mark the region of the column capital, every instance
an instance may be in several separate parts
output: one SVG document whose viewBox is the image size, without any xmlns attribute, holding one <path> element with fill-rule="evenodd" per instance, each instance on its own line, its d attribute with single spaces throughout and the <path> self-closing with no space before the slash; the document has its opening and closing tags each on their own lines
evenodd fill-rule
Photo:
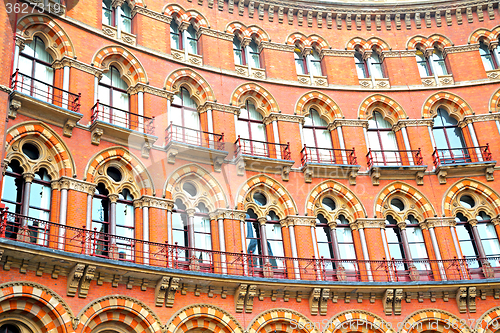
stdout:
<svg viewBox="0 0 500 333">
<path fill-rule="evenodd" d="M 491 223 L 495 226 L 500 225 L 500 218 L 498 217 L 493 218 L 491 219 Z"/>
<path fill-rule="evenodd" d="M 267 218 L 265 217 L 260 217 L 257 219 L 260 225 L 265 225 L 267 221 Z"/>
<path fill-rule="evenodd" d="M 141 198 L 143 207 L 146 207 L 162 209 L 170 211 L 172 211 L 174 206 L 174 202 L 172 200 L 145 195 L 144 194 Z"/>
<path fill-rule="evenodd" d="M 26 181 L 24 182 L 30 183 L 32 182 L 35 176 L 33 173 L 27 172 L 26 173 L 22 173 L 24 174 L 22 175 L 24 180 Z"/>
<path fill-rule="evenodd" d="M 335 221 L 330 221 L 332 222 L 328 222 L 328 227 L 329 225 L 330 229 L 336 229 L 337 227 L 337 222 Z"/>
<path fill-rule="evenodd" d="M 138 200 L 134 200 L 133 203 L 134 208 L 140 208 L 144 207 L 143 205 L 143 201 L 140 199 L 136 199 Z"/>
<path fill-rule="evenodd" d="M 406 222 L 404 221 L 400 222 L 398 222 L 397 225 L 399 229 L 404 230 L 406 229 Z"/>
<path fill-rule="evenodd" d="M 471 219 L 469 221 L 468 219 L 468 223 L 473 227 L 476 227 L 478 222 L 477 219 Z"/>
<path fill-rule="evenodd" d="M 217 220 L 219 216 L 217 213 L 218 212 L 213 212 L 209 213 L 209 216 L 210 220 Z"/>
<path fill-rule="evenodd" d="M 187 213 L 189 217 L 194 217 L 195 213 L 196 212 L 194 208 L 190 208 L 186 210 L 186 214 Z"/>
<path fill-rule="evenodd" d="M 118 194 L 110 194 L 109 193 L 108 198 L 111 203 L 116 203 L 119 197 Z"/>
<path fill-rule="evenodd" d="M 60 187 L 60 182 L 58 181 L 52 181 L 51 184 L 51 189 L 54 190 L 60 190 L 61 186 Z"/>
</svg>

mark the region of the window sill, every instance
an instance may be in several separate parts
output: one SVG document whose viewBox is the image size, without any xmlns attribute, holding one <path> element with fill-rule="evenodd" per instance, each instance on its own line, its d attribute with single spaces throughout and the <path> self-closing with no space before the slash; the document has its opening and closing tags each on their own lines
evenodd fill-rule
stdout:
<svg viewBox="0 0 500 333">
<path fill-rule="evenodd" d="M 375 78 L 372 82 L 372 78 L 359 78 L 359 82 L 360 84 L 363 88 L 378 89 L 388 89 L 392 86 L 390 86 L 389 78 Z"/>
<path fill-rule="evenodd" d="M 311 83 L 311 78 L 309 75 L 297 74 L 298 80 L 301 83 L 305 85 L 310 85 L 322 87 L 327 87 L 328 85 L 327 76 L 314 76 L 312 77 L 312 81 Z"/>
<path fill-rule="evenodd" d="M 250 73 L 248 67 L 248 66 L 239 65 L 235 64 L 235 69 L 238 74 L 243 76 L 260 79 L 264 79 L 266 78 L 266 74 L 265 69 L 255 68 L 250 68 Z"/>
<path fill-rule="evenodd" d="M 171 49 L 171 53 L 174 59 L 177 60 L 191 63 L 192 64 L 200 66 L 203 64 L 203 60 L 202 56 L 194 54 L 188 53 L 187 55 L 187 59 L 185 59 L 185 54 L 183 50 Z"/>
<path fill-rule="evenodd" d="M 440 86 L 454 85 L 453 75 L 449 74 L 447 75 L 438 76 L 438 84 L 436 84 L 436 80 L 434 76 L 428 77 L 422 77 L 421 79 L 422 85 L 427 87 Z"/>
<path fill-rule="evenodd" d="M 310 163 L 308 162 L 303 165 L 301 169 L 304 175 L 305 183 L 311 183 L 313 178 L 320 178 L 343 179 L 348 179 L 350 185 L 356 185 L 356 179 L 358 172 L 361 167 L 360 165 L 339 164 L 319 163 Z"/>
<path fill-rule="evenodd" d="M 417 185 L 423 185 L 424 173 L 427 168 L 427 165 L 373 165 L 369 170 L 369 174 L 372 180 L 372 184 L 375 186 L 379 185 L 381 179 L 386 180 L 411 179 L 415 179 Z"/>
<path fill-rule="evenodd" d="M 110 37 L 114 39 L 118 39 L 117 35 L 118 35 L 116 27 L 111 26 L 104 24 L 102 24 L 102 30 L 105 35 Z M 127 44 L 134 46 L 136 46 L 136 36 L 132 34 L 128 33 L 124 31 L 121 31 L 121 41 L 122 41 Z"/>
<path fill-rule="evenodd" d="M 499 80 L 500 78 L 500 69 L 493 69 L 495 70 L 486 71 L 487 77 L 490 79 L 495 80 Z"/>
<path fill-rule="evenodd" d="M 496 164 L 496 161 L 474 161 L 472 162 L 459 163 L 447 164 L 439 164 L 436 168 L 435 173 L 437 174 L 438 178 L 440 184 L 446 184 L 448 177 L 453 178 L 462 177 L 485 176 L 487 181 L 494 181 L 494 168 Z"/>
</svg>

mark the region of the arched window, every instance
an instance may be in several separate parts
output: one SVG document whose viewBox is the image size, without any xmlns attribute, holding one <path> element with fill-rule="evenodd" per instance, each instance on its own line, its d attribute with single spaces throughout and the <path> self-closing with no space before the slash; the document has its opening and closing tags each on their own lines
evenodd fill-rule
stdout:
<svg viewBox="0 0 500 333">
<path fill-rule="evenodd" d="M 386 218 L 386 224 L 385 228 L 390 258 L 386 259 L 406 260 L 405 252 L 403 245 L 403 241 L 400 230 L 397 225 L 397 221 L 395 220 L 393 216 L 389 215 Z M 402 265 L 396 265 L 396 268 L 402 270 L 406 269 L 406 267 Z"/>
<path fill-rule="evenodd" d="M 110 225 L 110 202 L 108 198 L 109 191 L 108 191 L 103 183 L 99 183 L 96 188 L 96 192 L 93 197 L 92 202 L 92 219 L 91 230 L 94 231 L 94 236 L 95 244 L 93 249 L 94 255 L 108 257 L 109 255 L 109 245 L 110 241 L 109 237 Z"/>
<path fill-rule="evenodd" d="M 253 38 L 252 40 L 248 46 L 249 54 L 249 64 L 251 68 L 261 68 L 260 59 L 260 54 L 258 48 L 259 48 L 257 44 Z"/>
<path fill-rule="evenodd" d="M 235 64 L 240 65 L 246 65 L 245 52 L 244 48 L 242 47 L 240 39 L 235 35 L 233 39 L 233 48 L 234 54 Z"/>
<path fill-rule="evenodd" d="M 131 29 L 132 13 L 131 9 L 127 2 L 124 2 L 121 6 L 117 7 L 112 7 L 112 0 L 102 0 L 102 23 L 110 26 L 119 27 L 121 31 L 131 33 Z"/>
<path fill-rule="evenodd" d="M 20 333 L 19 329 L 15 326 L 10 324 L 5 324 L 7 325 L 2 325 L 0 328 L 0 333 Z"/>
<path fill-rule="evenodd" d="M 189 247 L 188 221 L 188 216 L 186 212 L 186 207 L 180 199 L 177 199 L 174 203 L 174 209 L 172 215 L 172 239 L 175 245 L 182 247 Z M 184 251 L 178 254 L 180 258 L 183 258 L 187 261 L 189 257 L 188 251 Z"/>
<path fill-rule="evenodd" d="M 52 67 L 53 57 L 47 52 L 44 42 L 36 35 L 32 43 L 26 44 L 19 57 L 19 77 L 17 79 L 17 89 L 24 93 L 43 100 L 51 104 L 53 95 L 54 71 Z"/>
<path fill-rule="evenodd" d="M 257 219 L 257 215 L 255 213 L 252 209 L 248 209 L 246 213 L 245 222 L 246 220 L 246 250 L 247 254 L 257 256 L 257 258 L 253 258 L 251 264 L 253 267 L 262 266 L 262 254 L 263 256 L 262 247 L 262 243 L 260 225 Z"/>
<path fill-rule="evenodd" d="M 432 54 L 429 58 L 430 62 L 431 62 L 433 71 L 435 72 L 437 76 L 448 75 L 448 72 L 443 54 L 439 49 L 435 48 Z"/>
<path fill-rule="evenodd" d="M 185 50 L 189 53 L 194 54 L 198 54 L 198 41 L 196 29 L 194 27 L 191 23 L 186 30 L 181 31 L 178 24 L 175 19 L 172 19 L 170 26 L 170 32 L 171 48 L 179 50 Z"/>
<path fill-rule="evenodd" d="M 430 266 L 426 263 L 422 262 L 428 259 L 428 256 L 423 235 L 422 230 L 417 219 L 411 214 L 409 214 L 405 221 L 406 225 L 406 234 L 408 241 L 408 247 L 410 251 L 411 257 L 414 262 L 415 267 L 419 270 L 430 270 Z"/>
<path fill-rule="evenodd" d="M 265 225 L 266 227 L 266 235 L 268 254 L 270 257 L 274 257 L 276 258 L 270 258 L 270 262 L 273 268 L 284 268 L 284 263 L 283 259 L 277 257 L 284 257 L 284 253 L 283 240 L 281 226 L 279 219 L 275 212 L 271 210 L 268 214 L 266 218 L 267 220 Z"/>
<path fill-rule="evenodd" d="M 183 49 L 181 34 L 179 30 L 179 27 L 175 19 L 172 19 L 170 26 L 170 32 L 171 48 L 181 50 Z"/>
<path fill-rule="evenodd" d="M 170 113 L 169 118 L 173 126 L 171 130 L 174 137 L 174 140 L 197 145 L 201 145 L 203 138 L 200 132 L 201 127 L 199 115 L 196 102 L 191 97 L 187 89 L 182 87 L 179 93 L 174 96 L 171 107 L 172 112 Z"/>
<path fill-rule="evenodd" d="M 310 156 L 312 160 L 318 163 L 330 163 L 335 160 L 336 156 L 333 155 L 333 151 L 331 150 L 333 147 L 330 132 L 328 129 L 328 124 L 325 120 L 321 118 L 319 114 L 315 109 L 311 108 L 309 111 L 309 115 L 305 118 L 303 129 L 304 144 L 308 147 L 307 152 Z"/>
<path fill-rule="evenodd" d="M 137 238 L 135 237 L 134 214 L 133 197 L 128 189 L 125 189 L 119 194 L 116 205 L 116 236 L 118 236 L 117 241 L 118 255 L 119 259 L 126 260 L 133 260 L 133 248 L 132 239 Z"/>
<path fill-rule="evenodd" d="M 334 246 L 331 235 L 331 230 L 326 219 L 322 214 L 318 214 L 316 220 L 316 238 L 318 246 L 318 252 L 319 258 L 330 259 L 334 259 Z M 325 262 L 326 269 L 332 269 L 336 266 L 329 261 Z"/>
<path fill-rule="evenodd" d="M 367 131 L 369 148 L 371 149 L 371 156 L 373 159 L 373 164 L 377 164 L 381 165 L 392 164 L 400 161 L 400 158 L 395 134 L 392 129 L 392 125 L 386 120 L 385 120 L 380 112 L 374 111 L 372 117 L 368 121 L 368 127 Z"/>
<path fill-rule="evenodd" d="M 477 268 L 483 265 L 484 261 L 488 261 L 491 266 L 495 267 L 499 267 L 500 263 L 498 259 L 500 256 L 500 243 L 494 226 L 491 222 L 490 216 L 481 211 L 474 221 L 469 222 L 465 216 L 461 213 L 457 213 L 455 220 L 457 222 L 456 229 L 462 255 L 464 259 L 470 259 L 467 263 L 469 268 Z"/>
<path fill-rule="evenodd" d="M 302 75 L 308 74 L 306 59 L 303 55 L 301 50 L 297 48 L 296 48 L 294 53 L 295 63 L 297 71 L 297 74 Z"/>
<path fill-rule="evenodd" d="M 127 92 L 128 85 L 121 77 L 120 73 L 116 67 L 111 66 L 109 70 L 104 74 L 99 82 L 98 90 L 99 104 L 99 114 L 98 119 L 106 122 L 127 128 L 130 128 L 129 100 L 129 96 Z"/>
<path fill-rule="evenodd" d="M 498 61 L 500 58 L 499 56 L 500 52 L 500 47 L 498 46 L 493 49 L 490 49 L 488 45 L 483 41 L 485 40 L 481 40 L 479 46 L 480 44 L 479 50 L 484 67 L 486 71 L 488 71 L 493 70 L 498 68 Z"/>
<path fill-rule="evenodd" d="M 337 221 L 336 234 L 338 242 L 339 252 L 340 258 L 338 259 L 345 260 L 349 260 L 349 262 L 343 262 L 342 264 L 345 269 L 349 271 L 356 271 L 357 269 L 356 263 L 353 261 L 357 260 L 352 232 L 349 222 L 344 215 L 338 215 Z"/>
<path fill-rule="evenodd" d="M 458 163 L 464 163 L 471 162 L 469 151 L 463 148 L 467 148 L 463 135 L 462 130 L 458 125 L 458 121 L 454 118 L 444 109 L 440 107 L 437 110 L 437 115 L 434 119 L 434 123 L 432 132 L 434 137 L 434 140 L 440 156 L 440 161 L 443 164 Z"/>
<path fill-rule="evenodd" d="M 203 203 L 199 203 L 195 210 L 194 221 L 193 225 L 194 241 L 194 245 L 197 249 L 206 250 L 212 250 L 211 231 L 211 225 L 208 208 Z M 196 257 L 198 258 L 207 261 L 210 257 L 208 252 L 202 252 Z"/>
<path fill-rule="evenodd" d="M 357 72 L 360 79 L 367 78 L 384 78 L 384 73 L 383 68 L 382 61 L 379 55 L 376 50 L 372 50 L 371 56 L 365 60 L 362 53 L 358 50 L 356 50 L 354 55 Z"/>
<path fill-rule="evenodd" d="M 263 123 L 263 117 L 250 100 L 246 100 L 246 107 L 241 109 L 237 124 L 237 133 L 240 138 L 243 139 L 241 143 L 242 147 L 244 153 L 252 155 L 269 157 L 269 149 L 267 143 L 266 127 Z"/>
<path fill-rule="evenodd" d="M 433 75 L 432 70 L 430 64 L 422 51 L 417 49 L 416 54 L 416 58 L 417 64 L 419 71 L 421 77 L 428 77 Z"/>
</svg>

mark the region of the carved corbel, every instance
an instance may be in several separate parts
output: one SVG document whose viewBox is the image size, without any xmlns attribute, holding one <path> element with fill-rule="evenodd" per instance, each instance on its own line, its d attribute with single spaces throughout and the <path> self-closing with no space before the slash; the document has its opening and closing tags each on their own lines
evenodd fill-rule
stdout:
<svg viewBox="0 0 500 333">
<path fill-rule="evenodd" d="M 380 182 L 380 172 L 379 168 L 373 168 L 370 175 L 372 180 L 372 184 L 375 186 L 379 186 Z"/>
<path fill-rule="evenodd" d="M 394 315 L 401 315 L 403 294 L 403 289 L 395 289 L 394 292 Z"/>
<path fill-rule="evenodd" d="M 328 289 L 322 289 L 321 294 L 320 306 L 319 311 L 321 316 L 326 316 L 327 314 L 327 309 L 328 301 L 330 297 L 330 290 Z"/>
<path fill-rule="evenodd" d="M 58 279 L 60 272 L 60 266 L 56 265 L 54 267 L 51 275 L 52 279 Z M 4 266 L 4 270 L 6 270 L 5 268 L 5 264 Z M 7 264 L 7 261 L 6 262 Z"/>
<path fill-rule="evenodd" d="M 100 143 L 101 137 L 103 134 L 103 130 L 99 128 L 95 128 L 91 133 L 91 143 L 94 145 L 99 145 Z"/>
<path fill-rule="evenodd" d="M 29 261 L 27 259 L 23 259 L 19 269 L 19 271 L 21 274 L 25 274 L 27 273 L 27 269 Z"/>
<path fill-rule="evenodd" d="M 177 156 L 179 152 L 178 149 L 173 148 L 169 148 L 167 152 L 167 162 L 170 164 L 175 164 L 176 156 Z"/>
<path fill-rule="evenodd" d="M 467 304 L 469 312 L 471 313 L 475 313 L 476 311 L 476 298 L 477 294 L 476 287 L 469 287 L 468 290 Z"/>
<path fill-rule="evenodd" d="M 248 286 L 247 284 L 240 284 L 236 289 L 234 297 L 235 301 L 235 309 L 237 313 L 242 313 L 244 308 L 246 295 Z"/>
<path fill-rule="evenodd" d="M 8 115 L 9 118 L 14 119 L 17 117 L 18 110 L 20 109 L 22 105 L 20 101 L 13 99 L 10 103 Z"/>
<path fill-rule="evenodd" d="M 442 184 L 446 184 L 447 180 L 446 179 L 447 175 L 447 171 L 443 170 L 440 170 L 437 176 L 438 176 L 439 183 Z"/>
<path fill-rule="evenodd" d="M 255 285 L 249 285 L 245 296 L 245 306 L 244 304 L 245 309 L 245 313 L 252 313 L 253 309 L 253 300 L 257 293 L 257 286 Z"/>
<path fill-rule="evenodd" d="M 303 175 L 304 173 L 304 179 L 306 183 L 310 183 L 312 182 L 313 174 L 313 169 L 309 167 L 306 167 L 304 170 Z"/>
<path fill-rule="evenodd" d="M 224 161 L 224 157 L 220 156 L 217 156 L 213 161 L 213 165 L 215 173 L 216 172 L 221 172 L 221 169 Z"/>
<path fill-rule="evenodd" d="M 494 179 L 494 167 L 490 167 L 486 168 L 485 172 L 486 180 L 489 181 L 493 181 Z"/>
<path fill-rule="evenodd" d="M 387 315 L 392 315 L 393 310 L 394 294 L 394 290 L 390 289 L 387 289 L 384 295 L 383 299 L 384 313 Z"/>
<path fill-rule="evenodd" d="M 246 165 L 243 159 L 242 159 L 240 160 L 239 160 L 236 166 L 237 168 L 237 175 L 239 176 L 243 176 L 245 173 L 245 165 Z"/>
<path fill-rule="evenodd" d="M 467 288 L 465 287 L 461 287 L 457 290 L 456 299 L 458 308 L 460 313 L 466 313 L 467 311 Z"/>
<path fill-rule="evenodd" d="M 144 158 L 149 158 L 150 154 L 150 150 L 152 149 L 152 143 L 148 141 L 145 141 L 141 148 L 141 156 Z"/>
<path fill-rule="evenodd" d="M 417 185 L 424 185 L 424 180 L 423 182 L 424 176 L 424 171 L 418 171 L 415 176 L 416 181 Z"/>
<path fill-rule="evenodd" d="M 67 280 L 67 296 L 71 297 L 75 296 L 78 289 L 79 284 L 85 268 L 85 264 L 76 264 L 72 269 L 69 274 Z"/>
<path fill-rule="evenodd" d="M 349 184 L 352 185 L 356 185 L 357 170 L 351 170 L 349 173 Z"/>
<path fill-rule="evenodd" d="M 175 299 L 175 295 L 179 287 L 180 282 L 180 278 L 178 278 L 174 277 L 170 279 L 170 284 L 168 288 L 168 291 L 166 295 L 166 299 L 165 306 L 169 308 L 172 308 L 174 304 Z"/>
<path fill-rule="evenodd" d="M 83 276 L 80 283 L 79 297 L 82 298 L 86 298 L 88 294 L 89 290 L 90 284 L 95 275 L 96 266 L 90 265 L 88 265 L 85 269 Z"/>
<path fill-rule="evenodd" d="M 112 283 L 112 287 L 117 288 L 120 281 L 121 281 L 122 277 L 122 276 L 118 274 L 114 274 L 113 276 Z"/>
<path fill-rule="evenodd" d="M 170 278 L 166 276 L 164 276 L 157 282 L 155 290 L 155 305 L 159 307 L 163 306 L 165 302 L 165 297 L 167 289 L 169 285 L 169 282 Z"/>
<path fill-rule="evenodd" d="M 290 296 L 290 291 L 286 290 L 284 292 L 283 301 L 285 302 L 289 302 Z"/>
<path fill-rule="evenodd" d="M 65 123 L 63 129 L 63 135 L 67 137 L 72 137 L 72 131 L 75 126 L 76 126 L 76 122 L 74 120 L 68 119 Z"/>
<path fill-rule="evenodd" d="M 317 315 L 318 313 L 319 303 L 321 295 L 321 289 L 319 288 L 314 288 L 311 293 L 309 299 L 309 303 L 310 311 L 311 315 Z"/>
<path fill-rule="evenodd" d="M 291 169 L 291 167 L 289 166 L 283 166 L 281 176 L 283 181 L 289 181 L 289 176 Z"/>
</svg>

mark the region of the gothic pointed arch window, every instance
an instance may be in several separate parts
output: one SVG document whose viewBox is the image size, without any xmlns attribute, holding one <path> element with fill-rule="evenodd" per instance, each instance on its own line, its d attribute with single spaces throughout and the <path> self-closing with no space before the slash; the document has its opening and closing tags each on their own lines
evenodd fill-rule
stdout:
<svg viewBox="0 0 500 333">
<path fill-rule="evenodd" d="M 311 155 L 310 158 L 317 163 L 330 163 L 336 159 L 336 157 L 332 150 L 333 146 L 330 132 L 328 129 L 328 124 L 326 120 L 321 117 L 316 109 L 310 108 L 309 113 L 304 119 L 303 131 L 304 143 L 307 148 L 307 153 Z"/>
<path fill-rule="evenodd" d="M 188 247 L 189 243 L 188 222 L 188 216 L 186 212 L 186 207 L 181 199 L 177 199 L 174 203 L 174 207 L 172 215 L 172 239 L 175 245 L 181 247 Z M 184 250 L 179 254 L 179 257 L 187 261 L 189 257 L 188 251 Z"/>
<path fill-rule="evenodd" d="M 122 79 L 120 71 L 114 66 L 110 66 L 109 70 L 103 74 L 98 86 L 98 106 L 95 110 L 98 112 L 97 119 L 106 122 L 126 128 L 131 128 L 130 107 L 130 99 L 127 92 L 128 84 Z"/>
<path fill-rule="evenodd" d="M 499 68 L 500 54 L 500 46 L 496 45 L 498 46 L 492 48 L 487 44 L 485 43 L 484 39 L 481 39 L 479 43 L 479 51 L 485 70 L 488 71 L 494 70 Z"/>
<path fill-rule="evenodd" d="M 269 148 L 267 142 L 267 136 L 266 127 L 263 122 L 263 116 L 256 108 L 255 104 L 249 99 L 245 103 L 245 107 L 241 109 L 237 122 L 237 131 L 242 147 L 244 153 L 256 156 L 260 156 L 269 157 Z"/>
<path fill-rule="evenodd" d="M 308 50 L 304 53 L 299 47 L 296 47 L 294 53 L 295 62 L 296 66 L 297 74 L 302 75 L 323 76 L 321 65 L 321 59 L 319 53 L 313 48 Z"/>
<path fill-rule="evenodd" d="M 246 65 L 245 48 L 242 46 L 240 38 L 235 34 L 233 40 L 233 49 L 235 64 L 238 65 Z"/>
<path fill-rule="evenodd" d="M 121 5 L 117 7 L 113 7 L 113 0 L 102 0 L 102 23 L 106 25 L 115 27 L 121 31 L 128 33 L 131 33 L 132 27 L 132 9 L 126 1 Z"/>
<path fill-rule="evenodd" d="M 52 103 L 54 78 L 54 70 L 52 67 L 53 58 L 46 48 L 44 41 L 40 37 L 35 36 L 32 42 L 25 45 L 19 56 L 19 74 L 16 80 L 17 84 L 16 88 L 21 92 L 40 99 L 48 103 Z"/>
<path fill-rule="evenodd" d="M 266 238 L 268 251 L 268 255 L 271 257 L 270 260 L 271 266 L 276 269 L 279 268 L 284 268 L 284 260 L 281 258 L 284 257 L 284 252 L 282 231 L 279 217 L 276 214 L 273 210 L 270 210 L 266 217 L 267 220 L 265 225 L 266 229 Z"/>
<path fill-rule="evenodd" d="M 248 60 L 250 68 L 261 68 L 261 63 L 260 56 L 259 47 L 257 43 L 253 37 L 250 43 L 249 43 L 248 48 L 249 60 Z"/>
<path fill-rule="evenodd" d="M 169 116 L 170 121 L 173 126 L 172 132 L 175 140 L 196 145 L 201 145 L 202 142 L 200 118 L 198 113 L 196 101 L 191 96 L 188 90 L 183 86 L 178 93 L 174 97 L 171 106 L 171 112 Z"/>
<path fill-rule="evenodd" d="M 464 138 L 462 130 L 458 125 L 458 121 L 447 112 L 447 110 L 442 107 L 438 107 L 437 111 L 437 115 L 434 119 L 434 123 L 432 131 L 437 150 L 440 158 L 440 163 L 444 164 L 459 163 L 466 163 L 471 162 L 471 157 Z"/>
<path fill-rule="evenodd" d="M 181 28 L 177 22 L 175 18 L 173 18 L 170 24 L 170 39 L 171 49 L 184 50 L 189 54 L 198 55 L 198 42 L 197 31 L 195 28 L 193 23 L 191 23 L 185 28 Z"/>
<path fill-rule="evenodd" d="M 397 163 L 401 163 L 401 160 L 395 133 L 392 129 L 391 123 L 385 119 L 380 112 L 374 111 L 372 116 L 368 121 L 367 135 L 369 148 L 371 152 L 371 156 L 373 160 L 373 164 L 384 165 Z"/>
<path fill-rule="evenodd" d="M 425 49 L 420 43 L 417 47 L 416 56 L 416 60 L 419 71 L 422 78 L 432 76 L 438 77 L 441 76 L 445 76 L 449 74 L 449 70 L 448 70 L 445 57 L 441 46 L 435 43 L 432 49 L 425 50 Z"/>
<path fill-rule="evenodd" d="M 420 49 L 416 49 L 416 58 L 417 64 L 419 71 L 421 77 L 428 77 L 432 76 L 432 70 L 430 64 L 428 60 Z"/>
<path fill-rule="evenodd" d="M 379 53 L 376 48 L 372 48 L 370 56 L 365 57 L 361 50 L 357 49 L 354 54 L 355 63 L 359 79 L 370 78 L 377 79 L 385 77 L 382 59 Z"/>
<path fill-rule="evenodd" d="M 91 227 L 93 240 L 92 245 L 92 251 L 93 255 L 129 261 L 134 261 L 135 218 L 135 213 L 133 205 L 134 198 L 128 189 L 123 189 L 119 194 L 111 194 L 105 184 L 101 182 L 96 186 L 96 191 L 92 199 L 92 218 Z M 117 173 L 112 167 L 108 167 L 107 172 L 108 176 L 113 177 Z"/>
</svg>

